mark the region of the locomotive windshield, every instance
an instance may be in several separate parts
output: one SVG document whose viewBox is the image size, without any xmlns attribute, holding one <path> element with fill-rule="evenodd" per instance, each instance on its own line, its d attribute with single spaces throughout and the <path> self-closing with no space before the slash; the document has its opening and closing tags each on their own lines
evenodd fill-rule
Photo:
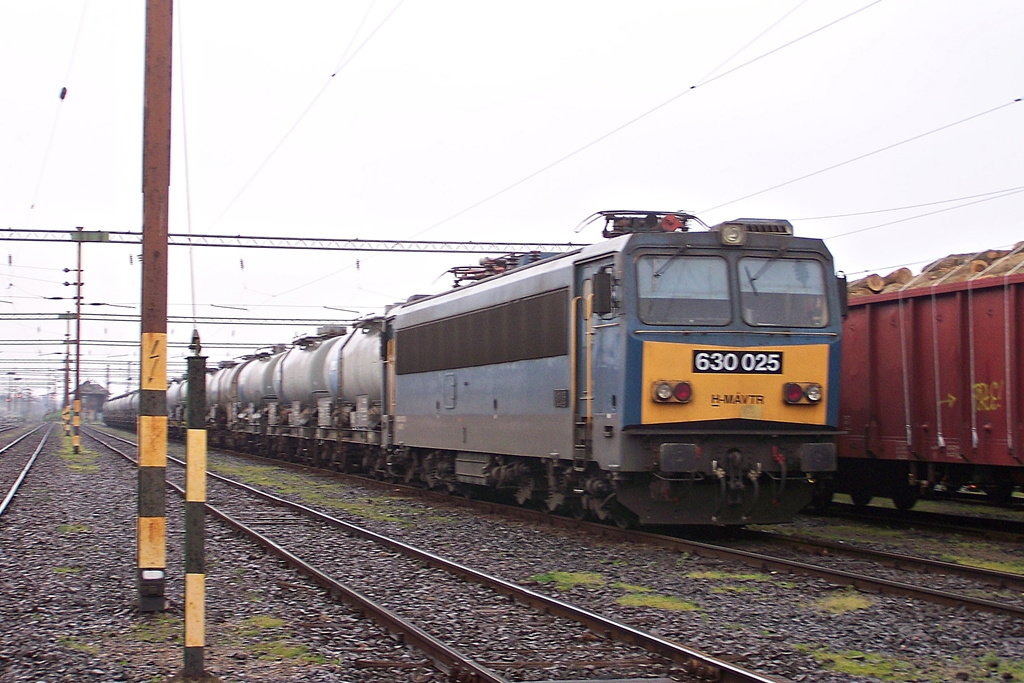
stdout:
<svg viewBox="0 0 1024 683">
<path fill-rule="evenodd" d="M 759 326 L 820 328 L 828 324 L 828 313 L 824 274 L 821 264 L 817 260 L 770 257 L 744 257 L 738 262 L 741 306 L 743 319 L 748 325 Z"/>
<path fill-rule="evenodd" d="M 638 258 L 637 269 L 640 319 L 649 324 L 727 325 L 731 319 L 731 311 L 727 262 L 720 257 L 665 255 L 649 255 Z"/>
</svg>

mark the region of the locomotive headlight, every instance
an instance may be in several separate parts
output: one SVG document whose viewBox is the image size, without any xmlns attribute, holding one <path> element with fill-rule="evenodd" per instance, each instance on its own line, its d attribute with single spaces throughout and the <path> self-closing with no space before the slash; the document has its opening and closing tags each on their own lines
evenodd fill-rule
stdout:
<svg viewBox="0 0 1024 683">
<path fill-rule="evenodd" d="M 735 224 L 725 224 L 720 229 L 720 240 L 723 245 L 730 246 L 737 246 L 745 244 L 746 233 L 742 225 Z"/>
<path fill-rule="evenodd" d="M 655 398 L 660 401 L 667 401 L 671 399 L 673 395 L 673 388 L 668 382 L 660 382 L 655 385 L 654 390 Z"/>
<path fill-rule="evenodd" d="M 816 383 L 812 383 L 807 386 L 805 391 L 805 395 L 808 400 L 813 403 L 818 403 L 822 398 L 822 386 Z"/>
</svg>

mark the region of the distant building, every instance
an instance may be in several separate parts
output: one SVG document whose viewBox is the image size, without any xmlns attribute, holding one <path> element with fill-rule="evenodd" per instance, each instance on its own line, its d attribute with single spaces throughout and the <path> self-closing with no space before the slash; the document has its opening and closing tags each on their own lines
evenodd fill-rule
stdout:
<svg viewBox="0 0 1024 683">
<path fill-rule="evenodd" d="M 79 396 L 81 403 L 81 413 L 83 419 L 93 421 L 97 419 L 97 414 L 100 413 L 109 393 L 105 388 L 91 381 L 86 381 L 80 385 L 79 392 Z"/>
</svg>

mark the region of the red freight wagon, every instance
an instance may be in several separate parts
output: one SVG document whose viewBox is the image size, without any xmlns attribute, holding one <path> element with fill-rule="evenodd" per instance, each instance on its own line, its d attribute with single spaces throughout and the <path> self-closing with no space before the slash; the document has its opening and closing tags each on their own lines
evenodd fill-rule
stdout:
<svg viewBox="0 0 1024 683">
<path fill-rule="evenodd" d="M 967 483 L 977 483 L 1001 502 L 1007 502 L 1015 486 L 1024 484 L 1024 261 L 1010 268 L 1003 257 L 989 266 L 979 260 L 940 275 L 925 273 L 894 291 L 851 297 L 842 345 L 839 458 L 834 490 L 850 494 L 856 504 L 865 504 L 874 496 L 890 497 L 899 509 L 910 509 L 921 492 L 940 484 L 952 491 Z"/>
</svg>

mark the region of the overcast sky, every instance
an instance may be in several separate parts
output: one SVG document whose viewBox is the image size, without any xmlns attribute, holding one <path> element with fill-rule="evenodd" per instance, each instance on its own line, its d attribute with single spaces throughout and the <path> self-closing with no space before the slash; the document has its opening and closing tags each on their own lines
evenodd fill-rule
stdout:
<svg viewBox="0 0 1024 683">
<path fill-rule="evenodd" d="M 175 85 L 170 231 L 176 233 L 350 238 L 588 242 L 601 240 L 598 223 L 578 233 L 573 228 L 595 211 L 618 208 L 693 211 L 709 224 L 741 216 L 790 218 L 799 234 L 823 238 L 850 277 L 921 265 L 945 254 L 1008 246 L 1024 239 L 1024 102 L 1024 4 L 1018 0 L 691 0 L 462 2 L 451 0 L 255 1 L 185 0 L 176 4 Z M 140 230 L 144 3 L 139 0 L 0 0 L 0 227 L 33 230 Z M 446 269 L 475 262 L 479 255 L 414 255 L 195 248 L 173 248 L 170 255 L 170 315 L 232 315 L 262 318 L 352 318 L 327 306 L 371 314 L 393 301 L 450 287 Z M 74 303 L 43 298 L 72 296 L 74 246 L 2 241 L 0 314 L 59 313 Z M 131 308 L 87 307 L 89 315 L 139 312 L 139 246 L 87 245 L 84 250 L 84 300 Z M 62 340 L 65 322 L 0 320 L 0 378 L 15 370 L 29 383 L 54 385 L 62 346 L 10 346 L 12 340 Z M 299 325 L 231 327 L 199 324 L 211 364 L 246 352 L 214 345 L 286 342 L 313 329 Z M 105 383 L 108 363 L 115 392 L 123 389 L 136 348 L 83 345 L 83 378 Z M 85 320 L 82 341 L 138 341 L 139 324 Z M 169 342 L 188 342 L 192 324 L 172 321 Z M 172 375 L 183 368 L 184 349 L 170 350 Z M 50 359 L 48 379 L 29 371 Z"/>
</svg>

